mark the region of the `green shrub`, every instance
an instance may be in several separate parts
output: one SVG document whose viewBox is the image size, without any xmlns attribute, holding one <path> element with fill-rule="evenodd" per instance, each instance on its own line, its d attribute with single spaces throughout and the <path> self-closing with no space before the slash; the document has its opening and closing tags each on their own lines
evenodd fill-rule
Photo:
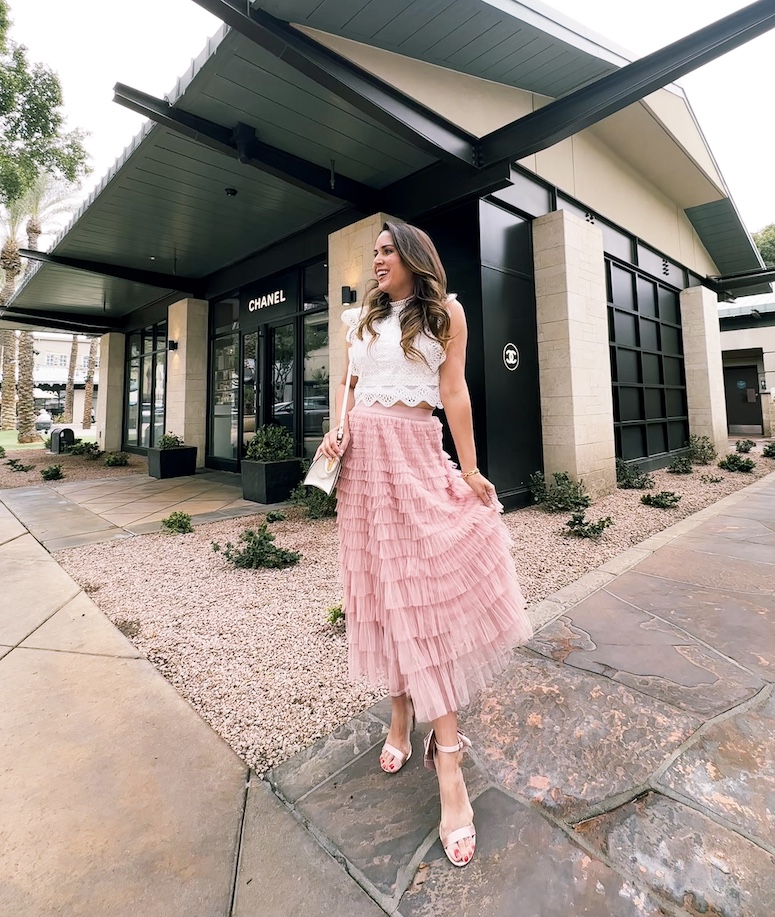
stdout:
<svg viewBox="0 0 775 917">
<path fill-rule="evenodd" d="M 567 530 L 566 534 L 584 538 L 595 539 L 599 538 L 607 527 L 614 525 L 610 517 L 605 517 L 600 519 L 596 522 L 592 522 L 585 519 L 585 513 L 583 510 L 572 513 L 572 518 L 565 523 Z"/>
<path fill-rule="evenodd" d="M 6 451 L 4 447 L 0 445 L 0 459 L 5 458 L 6 456 Z"/>
<path fill-rule="evenodd" d="M 129 454 L 125 452 L 113 452 L 107 454 L 104 459 L 104 465 L 110 467 L 123 467 L 129 465 Z"/>
<path fill-rule="evenodd" d="M 160 436 L 155 448 L 162 450 L 174 449 L 183 447 L 185 445 L 182 437 L 172 433 L 167 433 Z"/>
<path fill-rule="evenodd" d="M 337 504 L 335 492 L 330 495 L 318 488 L 299 483 L 290 494 L 289 501 L 292 505 L 303 507 L 308 517 L 315 519 L 335 516 Z M 311 464 L 308 460 L 303 463 L 303 470 L 305 474 Z"/>
<path fill-rule="evenodd" d="M 693 467 L 690 458 L 686 457 L 677 457 L 672 462 L 667 469 L 669 473 L 680 475 L 687 475 L 693 473 Z"/>
<path fill-rule="evenodd" d="M 723 482 L 724 478 L 719 476 L 710 475 L 706 474 L 707 475 L 701 475 L 700 478 L 701 482 L 708 484 L 717 484 Z"/>
<path fill-rule="evenodd" d="M 547 485 L 543 472 L 537 472 L 530 477 L 530 486 L 535 502 L 541 505 L 547 512 L 554 512 L 573 511 L 586 509 L 591 504 L 591 499 L 585 490 L 583 480 L 576 481 L 572 480 L 567 472 L 554 472 L 553 477 L 553 483 Z"/>
<path fill-rule="evenodd" d="M 271 510 L 266 515 L 266 522 L 271 524 L 275 522 L 286 521 L 286 516 L 282 511 L 276 510 Z"/>
<path fill-rule="evenodd" d="M 285 427 L 275 424 L 261 425 L 248 443 L 245 455 L 246 459 L 254 461 L 279 461 L 292 458 L 294 450 L 294 439 L 292 435 Z"/>
<path fill-rule="evenodd" d="M 167 532 L 171 535 L 187 535 L 194 530 L 191 524 L 191 516 L 187 513 L 175 512 L 177 513 L 171 513 L 166 518 L 161 520 L 161 526 L 163 531 Z"/>
<path fill-rule="evenodd" d="M 51 450 L 51 435 L 49 435 L 43 438 L 44 448 L 49 451 Z"/>
<path fill-rule="evenodd" d="M 617 458 L 616 463 L 617 486 L 622 489 L 649 489 L 653 487 L 655 483 L 654 477 L 650 474 L 640 471 L 634 466 L 629 465 L 621 459 Z"/>
<path fill-rule="evenodd" d="M 734 472 L 749 473 L 755 468 L 755 462 L 749 458 L 743 458 L 738 452 L 730 453 L 722 460 L 718 462 L 718 467 L 728 471 Z"/>
<path fill-rule="evenodd" d="M 682 498 L 674 492 L 663 491 L 655 494 L 644 494 L 641 498 L 641 503 L 650 506 L 663 509 L 675 508 Z"/>
<path fill-rule="evenodd" d="M 775 441 L 764 444 L 762 451 L 762 456 L 768 458 L 775 458 Z"/>
<path fill-rule="evenodd" d="M 238 537 L 243 546 L 236 546 L 229 542 L 222 548 L 217 542 L 212 542 L 213 551 L 223 553 L 226 560 L 238 568 L 249 569 L 254 569 L 262 567 L 275 568 L 282 568 L 294 565 L 302 558 L 299 553 L 279 548 L 274 545 L 275 536 L 268 531 L 266 521 L 257 530 L 247 529 Z"/>
<path fill-rule="evenodd" d="M 343 606 L 340 602 L 340 604 L 327 608 L 327 621 L 330 625 L 335 626 L 345 621 L 345 615 L 343 610 Z"/>
<path fill-rule="evenodd" d="M 41 475 L 44 481 L 51 481 L 60 480 L 64 478 L 61 464 L 55 464 L 41 470 Z"/>
<path fill-rule="evenodd" d="M 33 470 L 34 466 L 33 464 L 26 465 L 22 463 L 20 459 L 9 459 L 8 464 L 13 472 L 27 472 Z"/>
<path fill-rule="evenodd" d="M 743 453 L 747 454 L 753 449 L 755 445 L 755 441 L 748 439 L 736 441 L 736 453 Z"/>
<path fill-rule="evenodd" d="M 79 440 L 67 451 L 72 455 L 82 455 L 94 459 L 98 458 L 103 454 L 96 442 L 84 442 Z"/>
<path fill-rule="evenodd" d="M 717 458 L 717 450 L 714 444 L 710 438 L 706 436 L 691 435 L 688 443 L 684 444 L 689 447 L 689 452 L 688 456 L 691 462 L 695 464 L 708 464 Z"/>
</svg>

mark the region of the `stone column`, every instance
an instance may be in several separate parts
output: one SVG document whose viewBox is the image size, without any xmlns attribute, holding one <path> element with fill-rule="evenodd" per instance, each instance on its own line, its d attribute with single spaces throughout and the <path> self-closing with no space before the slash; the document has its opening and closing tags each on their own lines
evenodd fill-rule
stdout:
<svg viewBox="0 0 775 917">
<path fill-rule="evenodd" d="M 768 350 L 763 348 L 763 362 L 766 392 L 761 393 L 761 398 L 763 418 L 763 432 L 765 436 L 775 437 L 775 350 Z"/>
<path fill-rule="evenodd" d="M 177 349 L 168 351 L 167 367 L 165 432 L 172 432 L 182 437 L 186 445 L 197 446 L 197 467 L 204 464 L 206 440 L 207 408 L 208 302 L 196 299 L 185 299 L 172 304 L 168 311 L 168 339 L 178 343 Z"/>
<path fill-rule="evenodd" d="M 96 410 L 96 421 L 97 441 L 101 451 L 120 451 L 123 441 L 124 388 L 125 374 L 125 353 L 126 339 L 124 333 L 110 332 L 100 338 L 100 357 L 98 391 Z"/>
<path fill-rule="evenodd" d="M 345 369 L 345 353 L 344 326 L 340 321 L 343 310 L 363 304 L 366 282 L 374 276 L 372 271 L 374 243 L 385 221 L 394 219 L 385 213 L 376 213 L 329 235 L 328 245 L 330 381 L 329 388 L 331 409 L 333 413 L 335 395 Z M 341 289 L 345 285 L 357 291 L 356 303 L 342 305 Z M 336 422 L 332 413 L 331 417 L 332 427 Z"/>
<path fill-rule="evenodd" d="M 593 499 L 611 492 L 616 488 L 614 425 L 604 257 L 601 229 L 561 209 L 533 221 L 533 234 L 544 467 L 547 479 L 555 472 L 566 471 L 575 479 L 582 479 Z"/>
<path fill-rule="evenodd" d="M 715 445 L 720 455 L 727 454 L 728 434 L 717 295 L 704 287 L 697 286 L 683 290 L 680 295 L 680 302 L 690 434 L 708 437 Z"/>
</svg>

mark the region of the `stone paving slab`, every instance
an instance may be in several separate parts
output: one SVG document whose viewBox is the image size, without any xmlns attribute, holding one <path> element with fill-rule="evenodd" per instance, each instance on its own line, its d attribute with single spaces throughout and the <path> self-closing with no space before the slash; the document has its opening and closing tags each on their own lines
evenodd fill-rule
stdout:
<svg viewBox="0 0 775 917">
<path fill-rule="evenodd" d="M 569 821 L 581 820 L 596 812 L 604 802 L 635 791 L 700 726 L 700 719 L 601 676 L 590 675 L 519 650 L 515 655 L 515 663 L 485 692 L 481 693 L 463 719 L 464 729 L 474 742 L 476 753 L 493 782 L 520 797 L 537 803 Z"/>
<path fill-rule="evenodd" d="M 682 753 L 657 783 L 700 803 L 704 808 L 724 818 L 750 835 L 755 835 L 775 852 L 775 695 L 771 693 L 762 702 L 736 715 L 707 727 L 699 740 Z M 775 894 L 775 873 L 772 887 Z"/>
<path fill-rule="evenodd" d="M 1 659 L 10 652 L 13 648 L 12 646 L 8 646 L 0 645 L 0 659 Z"/>
<path fill-rule="evenodd" d="M 13 514 L 10 510 L 0 503 L 0 544 L 10 541 L 26 533 L 26 529 Z"/>
<path fill-rule="evenodd" d="M 532 649 L 558 662 L 590 672 L 597 673 L 675 706 L 704 717 L 716 715 L 751 697 L 763 687 L 762 681 L 717 653 L 702 646 L 684 632 L 602 590 L 584 601 L 540 631 L 529 645 Z"/>
<path fill-rule="evenodd" d="M 706 643 L 766 681 L 775 682 L 775 595 L 743 594 L 733 591 L 681 583 L 646 575 L 634 570 L 621 576 L 608 587 L 607 591 L 642 609 L 653 613 Z"/>
<path fill-rule="evenodd" d="M 665 913 L 652 895 L 582 849 L 561 829 L 553 825 L 536 810 L 518 803 L 497 789 L 491 787 L 474 802 L 475 820 L 480 829 L 475 858 L 464 870 L 449 866 L 438 840 L 428 852 L 412 885 L 402 897 L 399 908 L 402 917 L 495 917 L 569 917 L 574 914 L 589 917 L 661 917 Z"/>
<path fill-rule="evenodd" d="M 744 838 L 685 805 L 653 793 L 578 827 L 579 833 L 601 850 L 617 865 L 635 874 L 692 917 L 771 917 L 775 911 L 775 857 Z"/>
<path fill-rule="evenodd" d="M 751 561 L 761 564 L 769 564 L 772 568 L 772 576 L 775 581 L 775 531 L 768 536 L 750 536 L 743 539 L 731 539 L 720 533 L 708 533 L 696 532 L 681 539 L 681 547 L 689 550 L 727 558 L 736 558 L 746 561 Z"/>
<path fill-rule="evenodd" d="M 70 652 L 79 652 L 117 657 L 144 658 L 134 645 L 113 625 L 85 593 L 81 592 L 32 633 L 27 639 L 20 644 L 20 648 L 46 649 Z"/>
<path fill-rule="evenodd" d="M 688 550 L 671 544 L 662 548 L 635 566 L 634 571 L 680 582 L 722 590 L 732 590 L 750 594 L 772 595 L 775 588 L 775 572 L 772 565 L 715 555 L 711 563 L 705 554 Z"/>
<path fill-rule="evenodd" d="M 31 535 L 24 535 L 0 547 L 0 561 L 2 565 L 2 586 L 4 599 L 0 611 L 0 641 L 6 645 L 15 645 L 23 640 L 48 618 L 80 592 L 80 588 Z"/>
<path fill-rule="evenodd" d="M 0 695 L 15 702 L 0 704 L 0 850 L 0 880 L 4 914 L 28 917 L 95 917 L 102 914 L 112 917 L 226 917 L 229 909 L 248 769 L 146 661 L 19 648 L 0 660 Z"/>
<path fill-rule="evenodd" d="M 385 912 L 351 879 L 338 862 L 323 850 L 272 793 L 267 784 L 253 776 L 251 780 L 248 794 L 234 907 L 231 917 L 367 917 L 384 917 Z"/>
<path fill-rule="evenodd" d="M 95 532 L 59 538 L 54 538 L 43 542 L 46 549 L 52 553 L 59 551 L 82 546 L 127 538 L 132 537 L 132 533 L 119 528 L 112 530 L 102 530 Z"/>
<path fill-rule="evenodd" d="M 400 772 L 389 776 L 379 769 L 379 747 L 356 759 L 343 770 L 302 798 L 295 807 L 305 821 L 311 822 L 374 887 L 380 894 L 389 898 L 401 894 L 412 878 L 415 869 L 410 865 L 428 837 L 438 828 L 439 814 L 438 787 L 435 774 L 422 766 L 422 740 L 418 731 L 413 736 L 413 756 Z M 466 756 L 464 764 L 467 785 L 472 799 L 486 788 L 486 779 L 478 770 L 470 756 Z"/>
</svg>

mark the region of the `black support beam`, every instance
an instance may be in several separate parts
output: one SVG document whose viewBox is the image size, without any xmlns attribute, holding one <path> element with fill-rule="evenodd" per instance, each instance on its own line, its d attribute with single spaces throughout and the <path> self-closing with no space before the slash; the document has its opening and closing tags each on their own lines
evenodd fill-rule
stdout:
<svg viewBox="0 0 775 917">
<path fill-rule="evenodd" d="M 173 131 L 216 151 L 332 202 L 345 203 L 368 212 L 379 209 L 378 192 L 368 186 L 286 152 L 258 140 L 253 128 L 240 122 L 232 129 L 176 108 L 166 102 L 118 82 L 114 88 L 114 101 Z"/>
<path fill-rule="evenodd" d="M 23 325 L 30 325 L 40 328 L 85 334 L 100 335 L 119 328 L 119 322 L 109 318 L 101 319 L 92 315 L 66 312 L 19 309 L 11 307 L 0 310 L 0 321 L 12 324 L 16 321 Z"/>
<path fill-rule="evenodd" d="M 775 282 L 775 268 L 763 268 L 763 269 L 718 276 L 708 276 L 703 284 L 716 293 L 733 293 L 738 290 Z"/>
<path fill-rule="evenodd" d="M 75 258 L 20 248 L 19 255 L 28 259 L 61 266 L 96 274 L 130 281 L 164 289 L 171 289 L 195 298 L 202 298 L 205 290 L 205 280 L 182 277 L 85 259 Z"/>
<path fill-rule="evenodd" d="M 478 166 L 476 138 L 421 104 L 280 20 L 263 11 L 250 8 L 249 0 L 193 0 L 199 5 L 268 52 L 331 91 L 377 122 L 433 157 L 470 166 Z"/>
<path fill-rule="evenodd" d="M 518 160 L 550 147 L 628 106 L 696 69 L 775 27 L 775 0 L 760 0 L 651 54 L 595 81 L 484 137 L 481 143 L 481 164 L 485 166 L 502 159 Z"/>
</svg>

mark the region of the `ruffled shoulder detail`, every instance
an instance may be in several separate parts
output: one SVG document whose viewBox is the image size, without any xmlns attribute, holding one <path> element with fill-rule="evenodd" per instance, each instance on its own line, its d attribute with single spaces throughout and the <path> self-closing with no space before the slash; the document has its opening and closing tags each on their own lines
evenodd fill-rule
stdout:
<svg viewBox="0 0 775 917">
<path fill-rule="evenodd" d="M 348 343 L 352 343 L 354 333 L 360 322 L 362 314 L 362 306 L 357 306 L 343 311 L 341 315 L 341 320 L 348 328 L 346 339 Z"/>
</svg>

